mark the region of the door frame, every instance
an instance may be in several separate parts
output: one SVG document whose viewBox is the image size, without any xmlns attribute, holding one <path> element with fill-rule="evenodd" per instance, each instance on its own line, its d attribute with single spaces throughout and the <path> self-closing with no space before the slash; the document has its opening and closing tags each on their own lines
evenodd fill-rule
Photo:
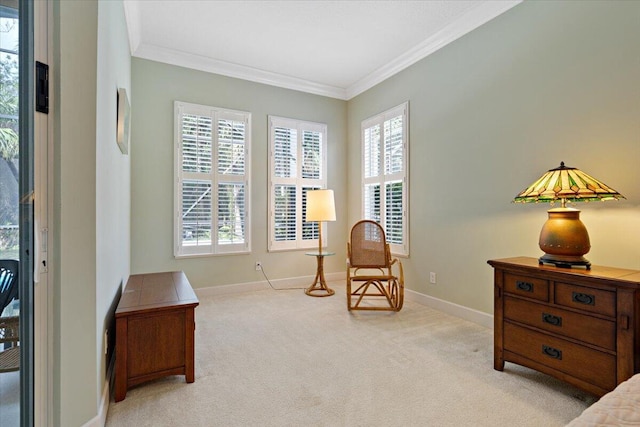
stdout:
<svg viewBox="0 0 640 427">
<path fill-rule="evenodd" d="M 34 116 L 35 112 L 34 91 L 33 12 L 33 2 L 21 1 L 19 5 L 19 150 L 19 236 L 20 282 L 19 286 L 20 316 L 20 425 L 26 427 L 33 426 L 34 391 L 33 360 L 34 355 L 33 324 L 33 270 L 34 248 L 33 244 L 34 170 Z"/>
<path fill-rule="evenodd" d="M 53 335 L 54 327 L 53 294 L 52 290 L 54 269 L 49 260 L 53 232 L 50 220 L 53 219 L 53 132 L 53 121 L 50 117 L 53 111 L 53 81 L 52 51 L 53 31 L 52 26 L 53 2 L 49 0 L 33 1 L 33 52 L 34 60 L 31 66 L 35 67 L 35 60 L 49 65 L 49 114 L 36 112 L 33 105 L 34 117 L 33 125 L 34 131 L 33 166 L 34 184 L 34 246 L 34 257 L 38 265 L 30 271 L 34 272 L 33 283 L 33 325 L 34 331 L 33 342 L 38 351 L 34 353 L 33 381 L 36 386 L 32 392 L 33 425 L 37 427 L 53 426 Z M 31 99 L 35 99 L 35 88 L 31 95 Z"/>
</svg>

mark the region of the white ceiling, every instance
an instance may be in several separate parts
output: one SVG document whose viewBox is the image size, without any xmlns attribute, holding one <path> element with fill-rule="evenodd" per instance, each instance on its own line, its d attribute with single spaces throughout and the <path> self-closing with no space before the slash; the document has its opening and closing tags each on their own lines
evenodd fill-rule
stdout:
<svg viewBox="0 0 640 427">
<path fill-rule="evenodd" d="M 522 0 L 372 1 L 286 1 L 124 0 L 132 56 L 341 99 L 350 99 L 518 4 Z"/>
</svg>

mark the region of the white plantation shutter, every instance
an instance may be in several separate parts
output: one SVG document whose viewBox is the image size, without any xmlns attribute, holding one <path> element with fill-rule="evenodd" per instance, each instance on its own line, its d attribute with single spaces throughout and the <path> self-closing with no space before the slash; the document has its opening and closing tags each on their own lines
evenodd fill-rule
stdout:
<svg viewBox="0 0 640 427">
<path fill-rule="evenodd" d="M 312 187 L 302 187 L 302 210 L 303 214 L 302 219 L 302 241 L 313 241 L 317 242 L 319 238 L 319 230 L 317 222 L 306 222 L 306 215 L 307 192 L 311 190 L 317 190 L 322 188 L 318 186 Z"/>
<path fill-rule="evenodd" d="M 403 241 L 403 181 L 385 182 L 385 223 L 384 225 L 387 239 L 390 244 L 402 245 Z"/>
<path fill-rule="evenodd" d="M 212 126 L 211 117 L 197 116 L 198 115 L 184 114 L 182 123 L 183 155 L 182 168 L 184 172 L 198 172 L 207 173 L 211 171 L 212 153 Z"/>
<path fill-rule="evenodd" d="M 380 206 L 380 184 L 375 183 L 373 184 L 365 184 L 364 189 L 364 219 L 368 219 L 380 222 L 381 217 Z"/>
<path fill-rule="evenodd" d="M 322 133 L 309 131 L 303 130 L 302 147 L 302 178 L 309 179 L 321 179 L 322 155 Z"/>
<path fill-rule="evenodd" d="M 246 155 L 248 151 L 246 145 L 247 139 L 246 118 L 220 111 L 218 115 L 217 162 L 218 167 L 217 188 L 218 203 L 217 208 L 217 226 L 219 251 L 230 251 L 235 246 L 237 251 L 242 251 L 246 240 L 246 181 Z"/>
<path fill-rule="evenodd" d="M 248 204 L 249 192 L 250 113 L 241 112 L 179 102 L 175 102 L 176 135 L 175 140 L 176 211 L 175 230 L 175 256 L 207 255 L 246 252 L 250 251 Z"/>
<path fill-rule="evenodd" d="M 362 212 L 363 218 L 373 220 L 381 224 L 385 230 L 387 239 L 393 253 L 403 255 L 409 255 L 408 232 L 408 103 L 405 103 L 362 122 Z"/>
<path fill-rule="evenodd" d="M 363 159 L 363 169 L 365 178 L 377 177 L 380 173 L 380 125 L 376 124 L 364 130 Z"/>
<path fill-rule="evenodd" d="M 245 123 L 241 121 L 236 121 L 225 119 L 219 119 L 218 124 L 218 173 L 222 175 L 244 175 L 245 171 Z"/>
<path fill-rule="evenodd" d="M 211 181 L 186 180 L 182 180 L 182 226 L 183 230 L 182 237 L 182 245 L 193 246 L 211 245 L 211 232 L 212 226 L 211 203 Z"/>
<path fill-rule="evenodd" d="M 270 172 L 270 191 L 269 250 L 286 250 L 317 247 L 318 238 L 318 225 L 315 221 L 307 223 L 305 219 L 307 190 L 326 188 L 326 125 L 278 117 L 269 116 Z"/>
<path fill-rule="evenodd" d="M 280 127 L 273 128 L 273 155 L 274 167 L 273 174 L 279 178 L 295 178 L 297 171 L 297 133 L 296 129 L 292 129 Z"/>
<path fill-rule="evenodd" d="M 290 185 L 274 184 L 274 223 L 274 240 L 278 242 L 289 241 L 296 241 L 296 185 Z"/>
<path fill-rule="evenodd" d="M 385 175 L 391 175 L 397 173 L 402 173 L 404 166 L 404 157 L 403 144 L 404 140 L 403 135 L 403 116 L 400 115 L 384 122 L 384 142 L 385 156 L 384 167 Z"/>
<path fill-rule="evenodd" d="M 218 243 L 222 245 L 241 244 L 245 242 L 245 230 L 246 226 L 245 215 L 245 187 L 244 183 L 218 183 L 218 190 L 217 223 L 218 237 Z"/>
</svg>

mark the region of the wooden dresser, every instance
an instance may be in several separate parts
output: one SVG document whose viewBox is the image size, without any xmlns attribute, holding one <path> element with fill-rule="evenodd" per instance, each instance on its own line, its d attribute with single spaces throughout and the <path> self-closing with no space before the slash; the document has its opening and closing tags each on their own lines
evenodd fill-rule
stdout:
<svg viewBox="0 0 640 427">
<path fill-rule="evenodd" d="M 599 266 L 592 266 L 590 271 L 583 268 L 561 268 L 539 264 L 536 258 L 520 257 L 487 261 L 494 269 L 494 368 L 502 372 L 506 360 L 546 373 L 596 395 L 603 395 L 640 370 L 640 271 Z"/>
<path fill-rule="evenodd" d="M 194 355 L 195 307 L 200 303 L 183 271 L 171 272 L 131 275 L 123 292 L 115 313 L 116 327 L 115 402 L 125 399 L 128 388 L 146 381 L 170 375 L 185 375 L 187 383 L 194 383 Z"/>
</svg>

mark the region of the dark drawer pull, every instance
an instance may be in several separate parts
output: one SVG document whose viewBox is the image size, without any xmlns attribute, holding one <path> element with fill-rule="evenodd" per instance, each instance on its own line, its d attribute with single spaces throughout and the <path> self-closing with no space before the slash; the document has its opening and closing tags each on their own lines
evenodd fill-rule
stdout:
<svg viewBox="0 0 640 427">
<path fill-rule="evenodd" d="M 547 313 L 542 313 L 542 321 L 551 325 L 556 326 L 562 326 L 562 317 L 557 316 Z"/>
<path fill-rule="evenodd" d="M 533 287 L 534 287 L 533 283 L 521 281 L 516 281 L 516 288 L 519 290 L 527 292 L 533 292 Z"/>
<path fill-rule="evenodd" d="M 586 293 L 573 292 L 572 295 L 572 301 L 580 304 L 587 305 L 595 305 L 595 295 L 585 294 Z"/>
<path fill-rule="evenodd" d="M 555 359 L 562 360 L 562 351 L 555 348 L 548 346 L 544 345 L 543 344 L 542 349 L 543 354 Z"/>
</svg>

